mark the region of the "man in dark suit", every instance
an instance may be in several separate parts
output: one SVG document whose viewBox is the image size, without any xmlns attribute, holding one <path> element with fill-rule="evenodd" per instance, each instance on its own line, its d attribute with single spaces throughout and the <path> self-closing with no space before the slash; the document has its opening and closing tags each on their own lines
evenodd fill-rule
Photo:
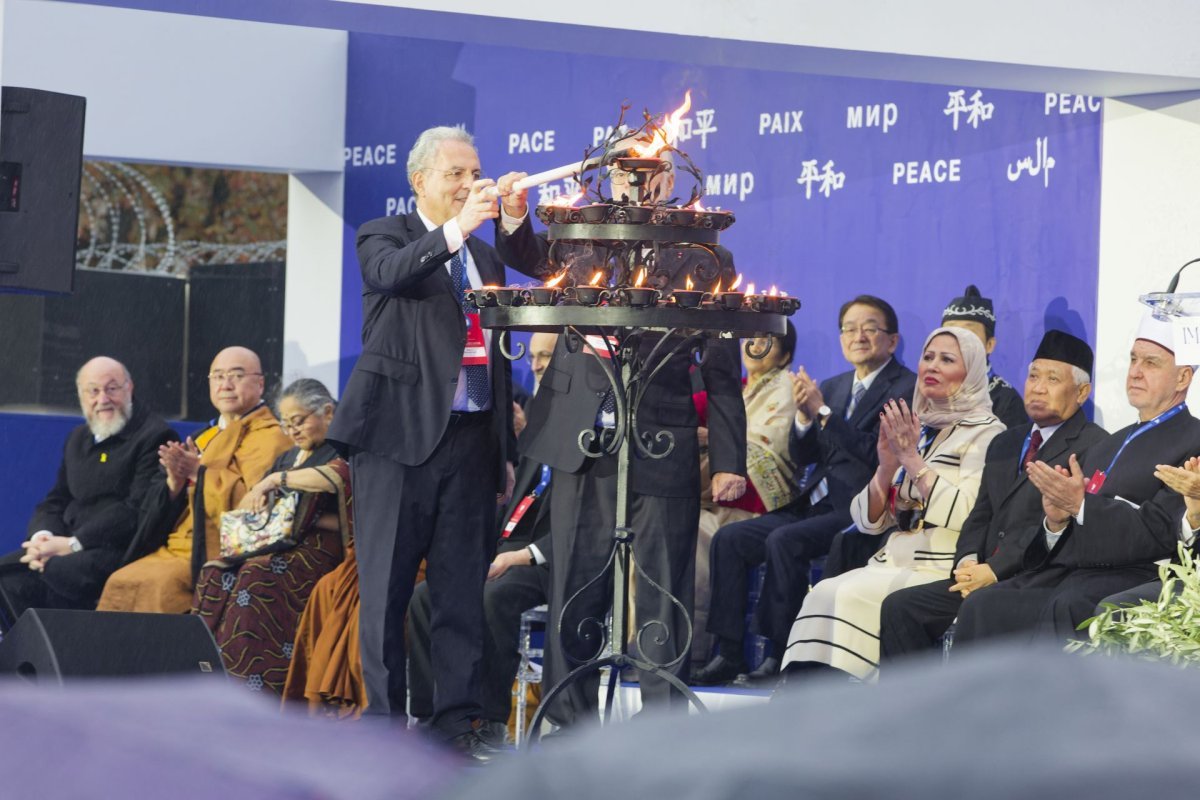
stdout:
<svg viewBox="0 0 1200 800">
<path fill-rule="evenodd" d="M 566 601 L 603 570 L 614 543 L 617 463 L 616 456 L 587 457 L 579 447 L 580 432 L 595 431 L 597 447 L 607 439 L 616 420 L 608 377 L 588 346 L 562 336 L 528 410 L 529 424 L 522 454 L 553 467 L 552 530 L 554 554 L 549 618 L 563 635 L 548 638 L 545 685 L 554 686 L 577 664 L 598 654 L 599 630 L 612 597 L 611 580 L 592 583 L 570 607 Z M 660 641 L 655 625 L 638 642 L 643 657 L 664 665 L 683 654 L 693 599 L 696 536 L 700 505 L 698 416 L 691 398 L 690 352 L 675 354 L 647 387 L 637 412 L 638 430 L 651 437 L 665 431 L 673 437 L 673 447 L 664 459 L 648 458 L 635 447 L 629 475 L 630 515 L 635 559 L 648 576 L 677 598 L 682 608 L 646 580 L 637 580 L 636 612 L 639 627 L 658 620 L 670 633 Z M 745 489 L 746 427 L 737 344 L 735 340 L 710 340 L 700 368 L 709 399 L 709 447 L 713 494 L 720 499 L 737 499 Z M 508 263 L 530 274 L 551 274 L 567 261 L 582 274 L 605 266 L 602 254 L 555 247 L 556 264 L 551 264 L 548 242 L 531 229 L 524 197 L 513 193 L 503 203 L 505 220 L 496 245 Z M 735 279 L 731 256 L 721 247 L 714 254 L 695 248 L 670 248 L 663 250 L 647 282 L 669 293 L 690 278 L 698 285 L 728 284 Z M 553 722 L 566 726 L 584 718 L 597 706 L 598 673 L 564 691 L 547 712 Z M 669 699 L 669 684 L 645 673 L 640 677 L 643 701 L 648 705 Z M 652 192 L 667 196 L 671 190 L 669 177 L 651 187 Z M 641 342 L 641 356 L 646 357 L 658 339 L 648 334 Z M 686 657 L 671 669 L 679 675 L 687 669 Z M 612 188 L 615 197 L 623 191 L 618 173 Z M 651 448 L 662 450 L 661 440 L 651 440 Z"/>
<path fill-rule="evenodd" d="M 880 658 L 887 659 L 930 651 L 952 623 L 965 596 L 1018 573 L 1023 552 L 1011 539 L 1040 521 L 1043 514 L 1041 493 L 1029 479 L 1024 466 L 1036 459 L 1052 466 L 1066 466 L 1071 453 L 1080 453 L 1108 435 L 1103 429 L 1087 420 L 1080 408 L 1091 392 L 1092 351 L 1084 341 L 1061 331 L 1049 330 L 1043 338 L 1026 375 L 1024 407 L 1033 423 L 1008 429 L 990 442 L 977 501 L 961 530 L 953 574 L 949 579 L 903 589 L 887 596 L 881 608 Z"/>
<path fill-rule="evenodd" d="M 967 285 L 964 295 L 951 301 L 943 312 L 942 325 L 949 327 L 961 327 L 971 331 L 980 339 L 989 355 L 994 351 L 997 342 L 995 334 L 996 319 L 992 299 L 983 297 L 975 285 Z M 989 361 L 989 392 L 992 402 L 994 415 L 1010 428 L 1025 425 L 1029 422 L 1021 397 L 1011 384 L 993 371 Z"/>
<path fill-rule="evenodd" d="M 68 435 L 56 482 L 45 498 L 38 504 L 28 526 L 28 538 L 21 549 L 0 558 L 0 631 L 7 631 L 25 609 L 37 607 L 93 609 L 110 574 L 119 567 L 142 518 L 141 507 L 153 484 L 164 480 L 159 464 L 159 447 L 180 438 L 163 420 L 135 401 L 133 380 L 121 362 L 103 356 L 91 359 L 77 372 L 76 383 L 85 422 Z"/>
<path fill-rule="evenodd" d="M 864 295 L 843 304 L 838 317 L 843 355 L 855 368 L 816 385 L 802 367 L 793 379 L 797 410 L 792 442 L 795 463 L 811 467 L 798 500 L 782 510 L 722 527 L 714 537 L 710 549 L 711 591 L 708 631 L 718 637 L 718 654 L 693 677 L 693 682 L 701 685 L 729 682 L 747 671 L 742 655 L 748 569 L 765 562 L 768 566 L 755 617 L 755 629 L 771 640 L 773 651 L 747 679 L 756 682 L 776 676 L 788 633 L 807 592 L 811 561 L 826 554 L 835 535 L 850 526 L 849 500 L 867 483 L 876 468 L 879 413 L 885 401 L 896 397 L 912 399 L 916 375 L 892 358 L 899 341 L 898 322 L 892 306 L 882 299 Z"/>
<path fill-rule="evenodd" d="M 1139 421 L 1094 444 L 1080 459 L 1072 453 L 1066 469 L 1034 461 L 1028 468 L 1029 479 L 1041 492 L 1045 519 L 1027 530 L 1021 541 L 1021 572 L 965 599 L 959 612 L 954 643 L 959 647 L 986 637 L 1005 635 L 1048 637 L 1060 642 L 1076 634 L 1076 627 L 1091 614 L 1100 599 L 1143 583 L 1157 575 L 1154 561 L 1174 554 L 1185 502 L 1155 475 L 1158 464 L 1180 465 L 1200 451 L 1200 422 L 1189 413 L 1185 401 L 1193 375 L 1193 367 L 1176 365 L 1171 324 L 1146 317 L 1131 348 L 1126 388 L 1129 403 L 1138 411 Z"/>
<path fill-rule="evenodd" d="M 504 267 L 493 249 L 471 234 L 499 211 L 486 190 L 493 182 L 480 179 L 480 162 L 469 133 L 443 126 L 422 132 L 408 157 L 408 174 L 418 207 L 411 215 L 370 220 L 358 230 L 357 247 L 363 278 L 363 349 L 346 387 L 328 438 L 348 454 L 353 474 L 361 602 L 360 619 L 362 661 L 369 713 L 404 715 L 406 701 L 404 619 L 419 564 L 424 557 L 432 607 L 432 662 L 438 685 L 432 728 L 469 756 L 485 761 L 493 753 L 475 732 L 481 714 L 478 687 L 484 636 L 483 589 L 494 541 L 495 505 L 513 479 L 507 458 L 512 402 L 510 363 L 499 353 L 498 338 L 483 330 L 462 297 L 465 288 L 504 283 Z"/>
</svg>

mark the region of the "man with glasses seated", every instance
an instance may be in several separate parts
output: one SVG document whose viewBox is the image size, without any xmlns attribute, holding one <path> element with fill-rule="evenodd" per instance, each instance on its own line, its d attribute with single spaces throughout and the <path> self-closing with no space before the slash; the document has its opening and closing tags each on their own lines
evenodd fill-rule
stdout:
<svg viewBox="0 0 1200 800">
<path fill-rule="evenodd" d="M 892 306 L 880 298 L 862 294 L 842 306 L 838 320 L 843 356 L 854 368 L 817 384 L 802 366 L 793 377 L 793 394 L 798 409 L 790 442 L 799 483 L 798 499 L 783 508 L 756 518 L 730 524 L 717 531 L 710 546 L 711 594 L 707 630 L 718 638 L 718 653 L 692 677 L 696 685 L 723 684 L 739 677 L 751 683 L 768 681 L 776 675 L 792 624 L 807 593 L 812 560 L 828 554 L 834 536 L 851 525 L 850 500 L 867 484 L 876 468 L 879 418 L 883 404 L 894 397 L 912 400 L 916 375 L 892 358 L 899 343 L 898 320 Z M 755 631 L 771 640 L 772 651 L 756 671 L 747 673 L 743 652 L 749 569 L 765 562 L 767 570 L 754 620 Z"/>
<path fill-rule="evenodd" d="M 204 563 L 219 556 L 219 526 L 221 513 L 236 508 L 243 496 L 292 444 L 268 406 L 262 400 L 265 384 L 259 356 L 245 347 L 228 347 L 216 355 L 208 374 L 210 399 L 219 414 L 212 424 L 183 443 L 170 442 L 158 449 L 158 459 L 167 476 L 156 481 L 144 503 L 142 524 L 124 556 L 127 565 L 110 575 L 98 605 L 98 610 L 183 613 L 190 609 L 195 579 Z"/>
<path fill-rule="evenodd" d="M 118 567 L 137 529 L 142 501 L 159 474 L 158 449 L 179 439 L 166 423 L 133 399 L 133 381 L 123 364 L 103 355 L 90 360 L 77 372 L 76 383 L 85 423 L 69 433 L 55 484 L 35 509 L 22 549 L 0 558 L 0 628 L 6 631 L 26 608 L 93 608 L 109 575 Z"/>
</svg>

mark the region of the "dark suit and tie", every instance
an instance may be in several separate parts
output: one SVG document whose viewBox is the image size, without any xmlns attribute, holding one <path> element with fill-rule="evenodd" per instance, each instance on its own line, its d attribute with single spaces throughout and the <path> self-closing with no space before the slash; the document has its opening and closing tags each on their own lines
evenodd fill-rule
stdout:
<svg viewBox="0 0 1200 800">
<path fill-rule="evenodd" d="M 711 597 L 707 630 L 719 638 L 724 659 L 740 661 L 741 643 L 745 633 L 748 569 L 766 562 L 767 570 L 754 619 L 755 630 L 772 641 L 776 658 L 782 654 L 790 629 L 808 590 L 811 561 L 826 554 L 835 535 L 850 525 L 849 500 L 861 490 L 876 469 L 879 414 L 884 403 L 893 398 L 913 398 L 916 374 L 890 359 L 851 408 L 856 379 L 853 369 L 822 382 L 820 389 L 831 412 L 823 425 L 814 422 L 801 436 L 793 429 L 792 447 L 795 463 L 811 467 L 798 500 L 784 509 L 723 527 L 718 531 L 711 544 Z"/>
<path fill-rule="evenodd" d="M 1037 459 L 1051 465 L 1065 466 L 1071 453 L 1081 453 L 1108 435 L 1078 410 L 1057 428 L 1048 440 L 1041 442 L 1040 430 L 1034 431 L 1031 424 L 1009 429 L 995 438 L 989 446 L 977 501 L 961 531 L 955 561 L 956 565 L 969 557 L 990 565 L 998 580 L 1003 581 L 1020 572 L 1023 552 L 1016 539 L 1031 527 L 1040 525 L 1043 514 L 1041 493 L 1030 481 L 1022 463 Z M 948 591 L 956 582 L 954 578 L 899 590 L 889 595 L 882 604 L 880 637 L 881 655 L 884 660 L 931 650 L 958 614 L 963 598 L 958 591 Z"/>
<path fill-rule="evenodd" d="M 480 715 L 479 678 L 484 639 L 483 586 L 493 549 L 497 494 L 504 490 L 512 401 L 510 363 L 499 354 L 498 337 L 476 336 L 461 295 L 464 286 L 504 283 L 504 267 L 492 248 L 469 233 L 499 212 L 478 183 L 479 161 L 468 136 L 456 128 L 426 130 L 409 158 L 425 164 L 410 175 L 419 211 L 403 217 L 387 217 L 366 222 L 357 233 L 357 250 L 363 277 L 363 350 L 345 388 L 328 438 L 349 456 L 355 488 L 356 542 L 360 584 L 360 638 L 368 713 L 404 715 L 406 702 L 404 620 L 420 561 L 424 558 L 432 605 L 432 659 L 437 686 L 433 727 L 467 753 L 480 758 L 472 726 Z"/>
</svg>

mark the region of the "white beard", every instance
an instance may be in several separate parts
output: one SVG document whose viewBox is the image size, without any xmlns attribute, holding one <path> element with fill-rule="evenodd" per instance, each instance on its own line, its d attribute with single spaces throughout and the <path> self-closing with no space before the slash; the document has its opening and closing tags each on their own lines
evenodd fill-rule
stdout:
<svg viewBox="0 0 1200 800">
<path fill-rule="evenodd" d="M 124 404 L 115 406 L 115 414 L 109 421 L 99 421 L 90 415 L 86 415 L 88 427 L 93 434 L 96 442 L 101 442 L 117 434 L 126 426 L 132 413 L 132 398 L 128 398 Z"/>
</svg>

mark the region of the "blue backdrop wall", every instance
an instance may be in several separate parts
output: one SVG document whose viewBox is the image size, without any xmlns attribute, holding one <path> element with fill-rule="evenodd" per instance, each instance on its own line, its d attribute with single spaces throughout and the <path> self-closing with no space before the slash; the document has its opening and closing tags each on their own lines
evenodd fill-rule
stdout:
<svg viewBox="0 0 1200 800">
<path fill-rule="evenodd" d="M 773 283 L 800 298 L 798 361 L 821 378 L 845 368 L 836 333 L 836 312 L 843 300 L 863 292 L 881 295 L 896 307 L 907 344 L 901 352 L 909 364 L 948 301 L 973 282 L 996 301 L 999 346 L 993 358 L 997 371 L 1017 383 L 1046 326 L 1054 324 L 1094 342 L 1100 186 L 1101 99 L 829 77 L 543 51 L 351 33 L 349 51 L 345 216 L 347 228 L 342 318 L 343 384 L 360 349 L 361 283 L 353 250 L 353 229 L 368 219 L 414 209 L 404 169 L 407 151 L 418 132 L 434 124 L 462 125 L 475 135 L 485 173 L 494 177 L 510 170 L 538 171 L 573 161 L 615 122 L 622 100 L 632 103 L 631 115 L 674 109 L 690 88 L 693 102 L 679 143 L 706 175 L 704 205 L 733 210 L 738 221 L 722 238 L 746 278 L 763 288 Z M 534 202 L 571 189 L 561 182 L 530 193 Z M 676 190 L 686 197 L 691 179 L 682 176 Z"/>
</svg>

